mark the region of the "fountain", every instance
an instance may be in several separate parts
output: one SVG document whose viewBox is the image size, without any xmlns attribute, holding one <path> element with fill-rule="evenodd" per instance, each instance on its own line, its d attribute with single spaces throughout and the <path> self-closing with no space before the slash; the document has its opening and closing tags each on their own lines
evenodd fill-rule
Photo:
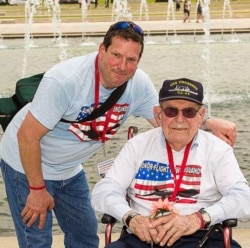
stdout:
<svg viewBox="0 0 250 248">
<path fill-rule="evenodd" d="M 83 25 L 82 31 L 83 29 L 82 34 L 82 44 L 81 42 L 80 46 L 93 46 L 97 44 L 95 43 L 94 42 L 89 40 L 89 38 L 86 38 L 84 31 L 85 29 L 85 25 L 87 21 L 87 18 L 89 6 L 90 5 L 89 1 L 84 1 L 86 0 L 82 1 L 81 6 L 82 22 L 82 27 Z"/>
<path fill-rule="evenodd" d="M 139 17 L 139 21 L 143 20 L 142 19 L 142 15 L 144 11 L 145 16 L 145 20 L 148 21 L 149 21 L 148 9 L 147 0 L 141 0 L 140 6 Z"/>
<path fill-rule="evenodd" d="M 25 4 L 25 16 L 26 30 L 24 39 L 25 43 L 24 48 L 24 55 L 22 69 L 22 78 L 25 77 L 28 63 L 28 58 L 29 52 L 31 47 L 35 47 L 32 35 L 32 30 L 31 32 L 34 16 L 37 12 L 39 8 L 42 4 L 42 0 L 27 0 Z M 48 11 L 48 15 L 50 16 L 52 11 L 52 21 L 54 28 L 54 39 L 53 41 L 55 46 L 57 46 L 60 48 L 59 59 L 63 60 L 67 58 L 66 50 L 64 48 L 65 45 L 62 40 L 62 36 L 60 24 L 61 23 L 60 16 L 60 9 L 59 2 L 57 1 L 49 0 L 45 0 L 44 2 L 44 6 L 46 7 Z"/>
<path fill-rule="evenodd" d="M 133 16 L 132 15 L 130 11 L 130 8 L 127 0 L 114 0 L 113 3 L 112 10 L 112 14 L 111 21 L 115 21 L 116 22 L 121 20 L 125 20 L 132 21 Z"/>
<path fill-rule="evenodd" d="M 250 138 L 250 132 L 248 126 L 250 118 L 249 109 L 250 100 L 248 80 L 249 71 L 247 62 L 250 55 L 250 46 L 248 34 L 240 34 L 241 43 L 229 43 L 221 40 L 220 34 L 214 36 L 215 42 L 211 43 L 208 42 L 204 44 L 193 41 L 192 37 L 179 35 L 182 41 L 182 44 L 166 44 L 162 36 L 153 36 L 154 45 L 145 45 L 145 49 L 140 64 L 140 68 L 149 73 L 158 91 L 164 79 L 177 78 L 184 75 L 190 78 L 196 79 L 206 83 L 205 88 L 206 92 L 205 103 L 212 102 L 212 112 L 209 116 L 219 117 L 231 120 L 237 122 L 238 140 L 235 151 L 243 167 L 245 174 L 250 181 L 250 171 L 248 167 L 250 160 L 249 155 L 250 149 L 247 144 Z M 2 76 L 0 79 L 0 89 L 1 95 L 7 95 L 14 91 L 9 88 L 13 87 L 19 75 L 13 68 L 17 68 L 23 52 L 23 47 L 20 47 L 21 40 L 13 39 L 9 39 L 7 49 L 0 49 L 0 57 L 8 59 L 8 63 L 1 63 Z M 40 71 L 45 71 L 56 63 L 57 51 L 52 47 L 48 47 L 47 42 L 51 39 L 43 39 L 39 41 L 39 48 L 33 49 L 30 58 L 29 68 L 31 73 L 36 71 L 38 67 Z M 3 235 L 8 231 L 13 233 L 14 231 L 4 195 L 0 195 L 0 203 L 2 211 L 0 226 L 0 231 Z M 84 167 L 90 180 L 90 188 L 99 178 L 97 171 L 96 164 L 102 161 L 103 157 L 103 153 L 99 153 L 88 161 Z M 125 138 L 125 132 L 120 131 L 114 140 L 106 145 L 107 154 L 115 155 L 121 147 Z M 69 45 L 68 56 L 70 57 L 87 52 L 78 44 L 81 42 L 81 37 L 77 38 L 68 38 Z M 150 127 L 145 120 L 135 118 L 131 118 L 123 130 L 127 130 L 128 126 L 135 125 L 139 126 L 139 132 L 145 131 Z M 204 82 L 204 74 L 209 67 L 208 77 L 208 81 L 213 83 L 213 91 L 208 99 L 207 86 L 208 82 Z M 99 47 L 94 46 L 87 47 L 88 51 L 94 51 Z M 60 232 L 56 224 L 53 228 L 56 232 Z M 99 38 L 93 38 L 94 41 L 98 42 Z M 209 63 L 205 63 L 205 59 L 209 59 Z M 244 225 L 250 226 L 249 222 Z"/>
<path fill-rule="evenodd" d="M 231 19 L 233 16 L 233 14 L 232 9 L 230 4 L 230 0 L 224 0 L 223 11 L 223 19 L 225 19 L 226 10 L 228 9 L 229 18 Z"/>
<path fill-rule="evenodd" d="M 147 0 L 141 0 L 139 14 L 139 21 L 143 20 L 142 19 L 143 13 L 145 14 L 145 20 L 148 21 L 149 21 L 148 9 Z M 147 41 L 146 39 L 145 44 L 154 44 L 154 43 L 150 37 L 150 31 L 148 31 L 147 36 Z"/>
<path fill-rule="evenodd" d="M 231 19 L 233 15 L 232 8 L 231 10 L 230 0 L 224 0 L 223 9 L 223 14 L 222 18 L 224 23 L 226 12 L 228 9 L 229 18 Z M 222 27 L 222 30 L 221 33 L 223 39 L 224 28 L 225 27 Z"/>
<path fill-rule="evenodd" d="M 170 16 L 172 15 L 173 32 L 173 36 L 172 43 L 180 43 L 180 41 L 177 37 L 177 35 L 175 25 L 175 15 L 174 4 L 173 0 L 169 0 L 168 2 L 167 9 L 167 25 L 170 24 Z M 168 38 L 168 27 L 166 30 L 166 41 Z"/>
<path fill-rule="evenodd" d="M 3 38 L 1 34 L 0 35 L 0 49 L 4 49 L 8 47 L 5 45 L 4 46 L 3 39 Z"/>
<path fill-rule="evenodd" d="M 203 58 L 205 63 L 204 76 L 204 81 L 206 92 L 205 92 L 207 96 L 208 100 L 206 101 L 208 102 L 207 107 L 207 117 L 211 117 L 211 86 L 211 75 L 210 56 L 210 12 L 209 10 L 210 0 L 204 0 L 203 12 L 204 24 L 204 36 L 205 46 L 204 46 L 202 58 Z"/>
<path fill-rule="evenodd" d="M 230 0 L 224 0 L 223 9 L 223 17 L 222 15 L 223 22 L 224 22 L 226 14 L 228 13 L 228 18 L 231 20 L 233 17 L 233 12 L 231 7 Z M 237 38 L 237 35 L 233 28 L 232 27 L 231 34 L 232 38 L 228 41 L 231 42 L 237 42 L 241 41 Z M 224 30 L 224 27 L 222 27 L 222 30 L 221 33 L 223 39 Z"/>
<path fill-rule="evenodd" d="M 113 3 L 112 12 L 112 16 L 111 20 L 116 22 L 119 21 L 123 20 L 132 21 L 133 16 L 132 15 L 130 11 L 130 8 L 127 0 L 114 0 Z M 149 21 L 148 10 L 147 1 L 145 0 L 141 0 L 139 14 L 139 21 L 141 21 L 143 13 L 144 11 L 145 15 L 146 21 Z M 147 37 L 147 41 L 146 39 L 145 43 L 150 44 L 154 44 L 154 43 L 150 38 L 150 32 L 148 32 Z M 115 19 L 114 17 L 115 15 Z"/>
</svg>

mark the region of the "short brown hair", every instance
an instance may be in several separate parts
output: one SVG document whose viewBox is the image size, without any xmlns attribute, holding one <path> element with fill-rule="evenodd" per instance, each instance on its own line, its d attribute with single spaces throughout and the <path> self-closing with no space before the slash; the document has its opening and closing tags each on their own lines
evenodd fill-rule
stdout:
<svg viewBox="0 0 250 248">
<path fill-rule="evenodd" d="M 110 45 L 111 45 L 113 37 L 119 37 L 126 40 L 131 40 L 133 41 L 141 44 L 141 51 L 139 55 L 141 58 L 144 48 L 144 35 L 142 30 L 139 26 L 134 23 L 130 21 L 123 21 L 115 23 L 114 24 L 110 26 L 104 37 L 103 43 L 106 51 Z M 126 24 L 126 26 L 125 26 L 121 24 Z"/>
</svg>

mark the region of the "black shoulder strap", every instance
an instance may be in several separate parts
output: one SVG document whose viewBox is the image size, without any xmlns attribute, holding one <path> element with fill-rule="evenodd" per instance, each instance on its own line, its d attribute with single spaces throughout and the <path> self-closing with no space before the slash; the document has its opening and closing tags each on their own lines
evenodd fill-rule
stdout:
<svg viewBox="0 0 250 248">
<path fill-rule="evenodd" d="M 86 118 L 80 121 L 70 121 L 63 119 L 61 119 L 61 122 L 72 123 L 77 123 L 94 120 L 95 119 L 102 115 L 112 107 L 119 99 L 125 90 L 127 85 L 127 82 L 124 83 L 124 84 L 118 87 L 113 91 L 109 97 L 100 107 L 96 109 Z"/>
</svg>

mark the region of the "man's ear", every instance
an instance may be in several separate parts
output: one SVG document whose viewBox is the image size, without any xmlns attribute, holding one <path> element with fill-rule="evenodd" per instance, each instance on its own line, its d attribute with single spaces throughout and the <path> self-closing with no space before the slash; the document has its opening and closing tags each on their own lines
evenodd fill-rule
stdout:
<svg viewBox="0 0 250 248">
<path fill-rule="evenodd" d="M 103 43 L 102 42 L 99 46 L 99 51 L 98 49 L 99 53 L 99 54 L 103 54 L 105 51 L 105 47 Z"/>
<path fill-rule="evenodd" d="M 161 122 L 162 114 L 161 107 L 157 106 L 155 106 L 153 110 L 154 114 L 154 116 L 159 127 L 160 125 L 161 127 Z"/>
<path fill-rule="evenodd" d="M 204 107 L 201 107 L 200 111 L 199 109 L 199 117 L 200 115 L 199 123 L 200 121 L 199 125 L 200 129 L 202 127 L 202 123 L 204 118 L 205 118 L 206 110 Z"/>
</svg>

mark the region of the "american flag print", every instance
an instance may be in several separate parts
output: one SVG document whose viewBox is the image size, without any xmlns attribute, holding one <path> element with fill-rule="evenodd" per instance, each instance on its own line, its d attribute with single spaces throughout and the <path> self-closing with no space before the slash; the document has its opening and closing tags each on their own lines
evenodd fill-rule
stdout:
<svg viewBox="0 0 250 248">
<path fill-rule="evenodd" d="M 101 138 L 102 134 L 105 129 L 107 130 L 105 133 L 104 137 L 105 141 L 109 140 L 118 130 L 120 126 L 120 123 L 124 116 L 128 108 L 128 104 L 127 103 L 123 104 L 119 104 L 117 103 L 112 107 L 112 111 L 110 115 L 109 111 L 108 111 L 103 115 L 94 120 L 95 122 L 96 129 L 98 136 L 94 140 L 101 140 Z M 91 112 L 94 110 L 93 105 L 89 107 L 82 107 L 81 111 L 77 117 L 77 121 L 79 121 L 83 120 L 83 122 L 77 123 L 72 123 L 69 128 L 68 130 L 78 137 L 79 140 L 84 141 L 89 141 L 93 139 L 89 137 L 88 132 L 92 130 L 92 122 L 94 121 L 88 121 L 84 122 L 84 119 L 91 114 Z M 108 114 L 110 116 L 107 118 Z"/>
<path fill-rule="evenodd" d="M 156 161 L 144 160 L 141 165 L 135 177 L 135 182 L 134 187 L 135 193 L 135 197 L 145 200 L 152 201 L 157 201 L 163 198 L 171 198 L 175 188 L 175 180 L 170 168 L 169 164 L 161 163 Z M 196 165 L 188 164 L 185 168 L 184 173 L 177 196 L 176 201 L 178 203 L 195 203 L 200 191 L 201 167 L 200 165 Z M 176 180 L 179 180 L 180 165 L 176 165 Z"/>
</svg>

